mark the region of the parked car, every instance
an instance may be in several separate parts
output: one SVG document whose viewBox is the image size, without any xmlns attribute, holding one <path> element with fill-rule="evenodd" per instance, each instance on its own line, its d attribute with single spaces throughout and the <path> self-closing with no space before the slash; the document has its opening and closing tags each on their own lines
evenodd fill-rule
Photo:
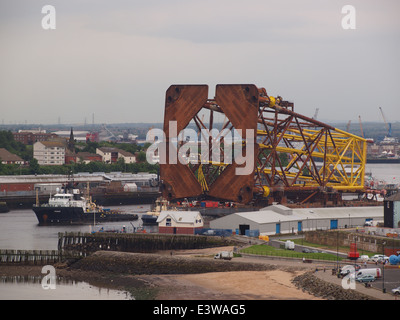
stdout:
<svg viewBox="0 0 400 320">
<path fill-rule="evenodd" d="M 347 275 L 349 273 L 357 271 L 360 269 L 360 265 L 346 265 L 341 268 L 341 272 L 339 272 L 343 275 Z"/>
<path fill-rule="evenodd" d="M 361 260 L 359 261 L 366 262 L 370 260 L 368 259 L 370 259 L 368 255 L 361 255 L 359 259 Z"/>
<path fill-rule="evenodd" d="M 364 274 L 356 277 L 356 281 L 363 283 L 375 281 L 375 277 L 372 275 L 368 274 Z"/>
<path fill-rule="evenodd" d="M 378 254 L 373 256 L 370 259 L 371 261 L 380 263 L 384 261 L 385 260 L 387 260 L 388 262 L 389 259 L 390 258 L 384 255 Z"/>
<path fill-rule="evenodd" d="M 380 263 L 387 263 L 389 261 L 389 257 L 385 256 L 378 258 L 377 262 Z"/>
<path fill-rule="evenodd" d="M 311 253 L 311 250 L 307 248 L 305 248 L 301 251 L 304 253 Z"/>
<path fill-rule="evenodd" d="M 396 295 L 400 295 L 400 287 L 399 287 L 392 289 L 392 293 Z"/>
</svg>

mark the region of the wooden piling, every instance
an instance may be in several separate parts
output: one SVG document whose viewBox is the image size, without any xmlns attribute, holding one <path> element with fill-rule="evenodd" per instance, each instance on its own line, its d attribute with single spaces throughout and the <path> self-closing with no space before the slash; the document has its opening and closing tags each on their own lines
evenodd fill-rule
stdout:
<svg viewBox="0 0 400 320">
<path fill-rule="evenodd" d="M 226 245 L 225 239 L 217 237 L 212 237 L 192 235 L 147 234 L 135 233 L 134 234 L 98 233 L 93 234 L 87 233 L 59 233 L 59 249 L 64 252 L 79 251 L 82 256 L 100 250 L 106 250 L 130 252 L 145 253 L 149 253 L 161 250 L 194 249 Z"/>
<path fill-rule="evenodd" d="M 52 264 L 60 261 L 60 252 L 57 250 L 18 250 L 0 249 L 0 263 L 5 264 L 26 264 L 41 265 Z"/>
</svg>

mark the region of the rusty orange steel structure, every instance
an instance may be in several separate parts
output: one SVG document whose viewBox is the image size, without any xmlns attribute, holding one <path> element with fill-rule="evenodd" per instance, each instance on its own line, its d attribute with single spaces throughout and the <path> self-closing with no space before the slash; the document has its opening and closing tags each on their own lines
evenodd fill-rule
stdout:
<svg viewBox="0 0 400 320">
<path fill-rule="evenodd" d="M 261 201 L 285 203 L 289 201 L 296 203 L 304 203 L 314 201 L 328 201 L 339 202 L 343 192 L 363 192 L 366 160 L 366 140 L 295 112 L 293 103 L 284 100 L 280 97 L 269 96 L 264 88 L 259 88 L 252 84 L 240 84 L 236 85 L 216 85 L 215 99 L 208 99 L 208 85 L 172 85 L 166 93 L 164 124 L 166 161 L 160 164 L 160 176 L 163 196 L 170 200 L 201 197 L 236 202 L 246 204 Z M 197 137 L 203 139 L 203 143 L 189 138 L 185 139 L 185 130 L 190 129 L 197 131 Z M 218 159 L 200 157 L 205 147 L 210 154 L 218 148 Z M 226 137 L 234 131 L 240 133 L 239 138 L 228 140 Z M 245 174 L 238 174 L 238 169 L 248 166 L 252 169 Z M 217 114 L 222 114 L 224 120 L 222 124 L 213 120 Z M 250 154 L 246 163 L 236 160 Z M 179 154 L 178 161 L 170 161 L 173 154 Z M 217 128 L 217 135 L 206 134 Z M 193 161 L 179 161 L 186 156 Z M 231 152 L 237 148 L 241 149 L 240 153 Z M 232 161 L 227 161 L 227 155 L 232 156 Z M 171 130 L 171 123 L 176 127 Z M 192 147 L 189 153 L 188 144 Z"/>
</svg>

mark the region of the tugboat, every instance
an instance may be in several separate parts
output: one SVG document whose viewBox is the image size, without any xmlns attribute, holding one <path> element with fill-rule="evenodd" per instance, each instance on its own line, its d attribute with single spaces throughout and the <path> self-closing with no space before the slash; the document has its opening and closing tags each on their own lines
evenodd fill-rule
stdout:
<svg viewBox="0 0 400 320">
<path fill-rule="evenodd" d="M 127 221 L 138 220 L 138 214 L 129 214 L 114 210 L 106 209 L 92 202 L 89 196 L 84 197 L 80 190 L 74 188 L 73 182 L 68 182 L 67 186 L 61 190 L 57 188 L 57 193 L 49 198 L 48 203 L 40 205 L 37 200 L 33 208 L 40 225 L 86 224 L 102 222 Z"/>
<path fill-rule="evenodd" d="M 159 216 L 161 211 L 165 211 L 168 210 L 168 202 L 166 199 L 158 198 L 155 203 L 155 207 L 152 211 L 148 211 L 147 213 L 142 215 L 141 218 L 144 226 L 145 225 L 155 225 L 157 224 L 157 220 Z"/>
</svg>

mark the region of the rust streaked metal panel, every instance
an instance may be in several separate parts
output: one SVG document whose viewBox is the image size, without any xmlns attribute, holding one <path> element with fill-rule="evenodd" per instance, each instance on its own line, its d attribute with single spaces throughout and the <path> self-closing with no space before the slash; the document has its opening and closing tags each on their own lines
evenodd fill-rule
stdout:
<svg viewBox="0 0 400 320">
<path fill-rule="evenodd" d="M 197 180 L 195 176 L 190 169 L 185 164 L 181 164 L 178 159 L 178 164 L 164 164 L 160 165 L 160 171 L 162 183 L 162 191 L 163 197 L 169 200 L 178 199 L 188 197 L 196 197 L 202 194 L 202 189 L 200 184 Z"/>
<path fill-rule="evenodd" d="M 249 175 L 236 175 L 236 169 L 245 166 L 243 165 L 239 165 L 235 162 L 229 165 L 212 185 L 208 194 L 212 197 L 240 203 L 248 203 L 253 199 L 254 179 L 255 160 L 253 164 L 253 169 Z M 258 150 L 257 146 L 254 150 Z"/>
<path fill-rule="evenodd" d="M 253 143 L 254 145 L 254 152 L 251 156 L 253 169 L 249 175 L 237 175 L 236 168 L 243 167 L 247 164 L 239 165 L 234 161 L 227 167 L 211 186 L 208 195 L 212 197 L 239 202 L 240 203 L 247 203 L 251 201 L 253 197 L 255 162 L 255 158 L 258 153 L 258 149 L 255 143 L 258 115 L 258 96 L 259 98 L 258 88 L 254 85 L 217 85 L 215 98 L 217 103 L 235 128 L 242 130 L 242 137 L 246 138 L 246 129 L 253 129 L 254 137 Z M 245 147 L 243 153 L 247 152 Z"/>
<path fill-rule="evenodd" d="M 218 105 L 236 129 L 242 129 L 245 136 L 245 129 L 250 129 L 257 130 L 258 106 L 258 96 L 259 98 L 258 88 L 254 85 L 217 85 L 216 90 L 216 96 L 215 98 Z"/>
<path fill-rule="evenodd" d="M 166 96 L 164 120 L 164 131 L 167 136 L 167 139 L 173 137 L 168 137 L 169 133 L 169 121 L 177 121 L 177 133 L 184 129 L 200 110 L 207 101 L 208 97 L 208 85 L 171 85 L 167 91 Z"/>
<path fill-rule="evenodd" d="M 170 162 L 169 152 L 169 148 L 170 141 L 178 135 L 180 131 L 186 127 L 189 123 L 201 109 L 206 102 L 208 97 L 208 85 L 172 85 L 166 92 L 164 123 L 164 132 L 166 136 L 167 164 L 160 164 L 160 176 L 162 183 L 162 192 L 164 197 L 171 200 L 181 198 L 198 196 L 203 192 L 200 184 L 193 173 L 188 166 L 181 164 L 178 159 L 176 164 Z M 170 137 L 170 121 L 176 121 L 176 132 L 172 132 Z M 171 148 L 176 155 L 176 148 L 171 145 Z"/>
</svg>

